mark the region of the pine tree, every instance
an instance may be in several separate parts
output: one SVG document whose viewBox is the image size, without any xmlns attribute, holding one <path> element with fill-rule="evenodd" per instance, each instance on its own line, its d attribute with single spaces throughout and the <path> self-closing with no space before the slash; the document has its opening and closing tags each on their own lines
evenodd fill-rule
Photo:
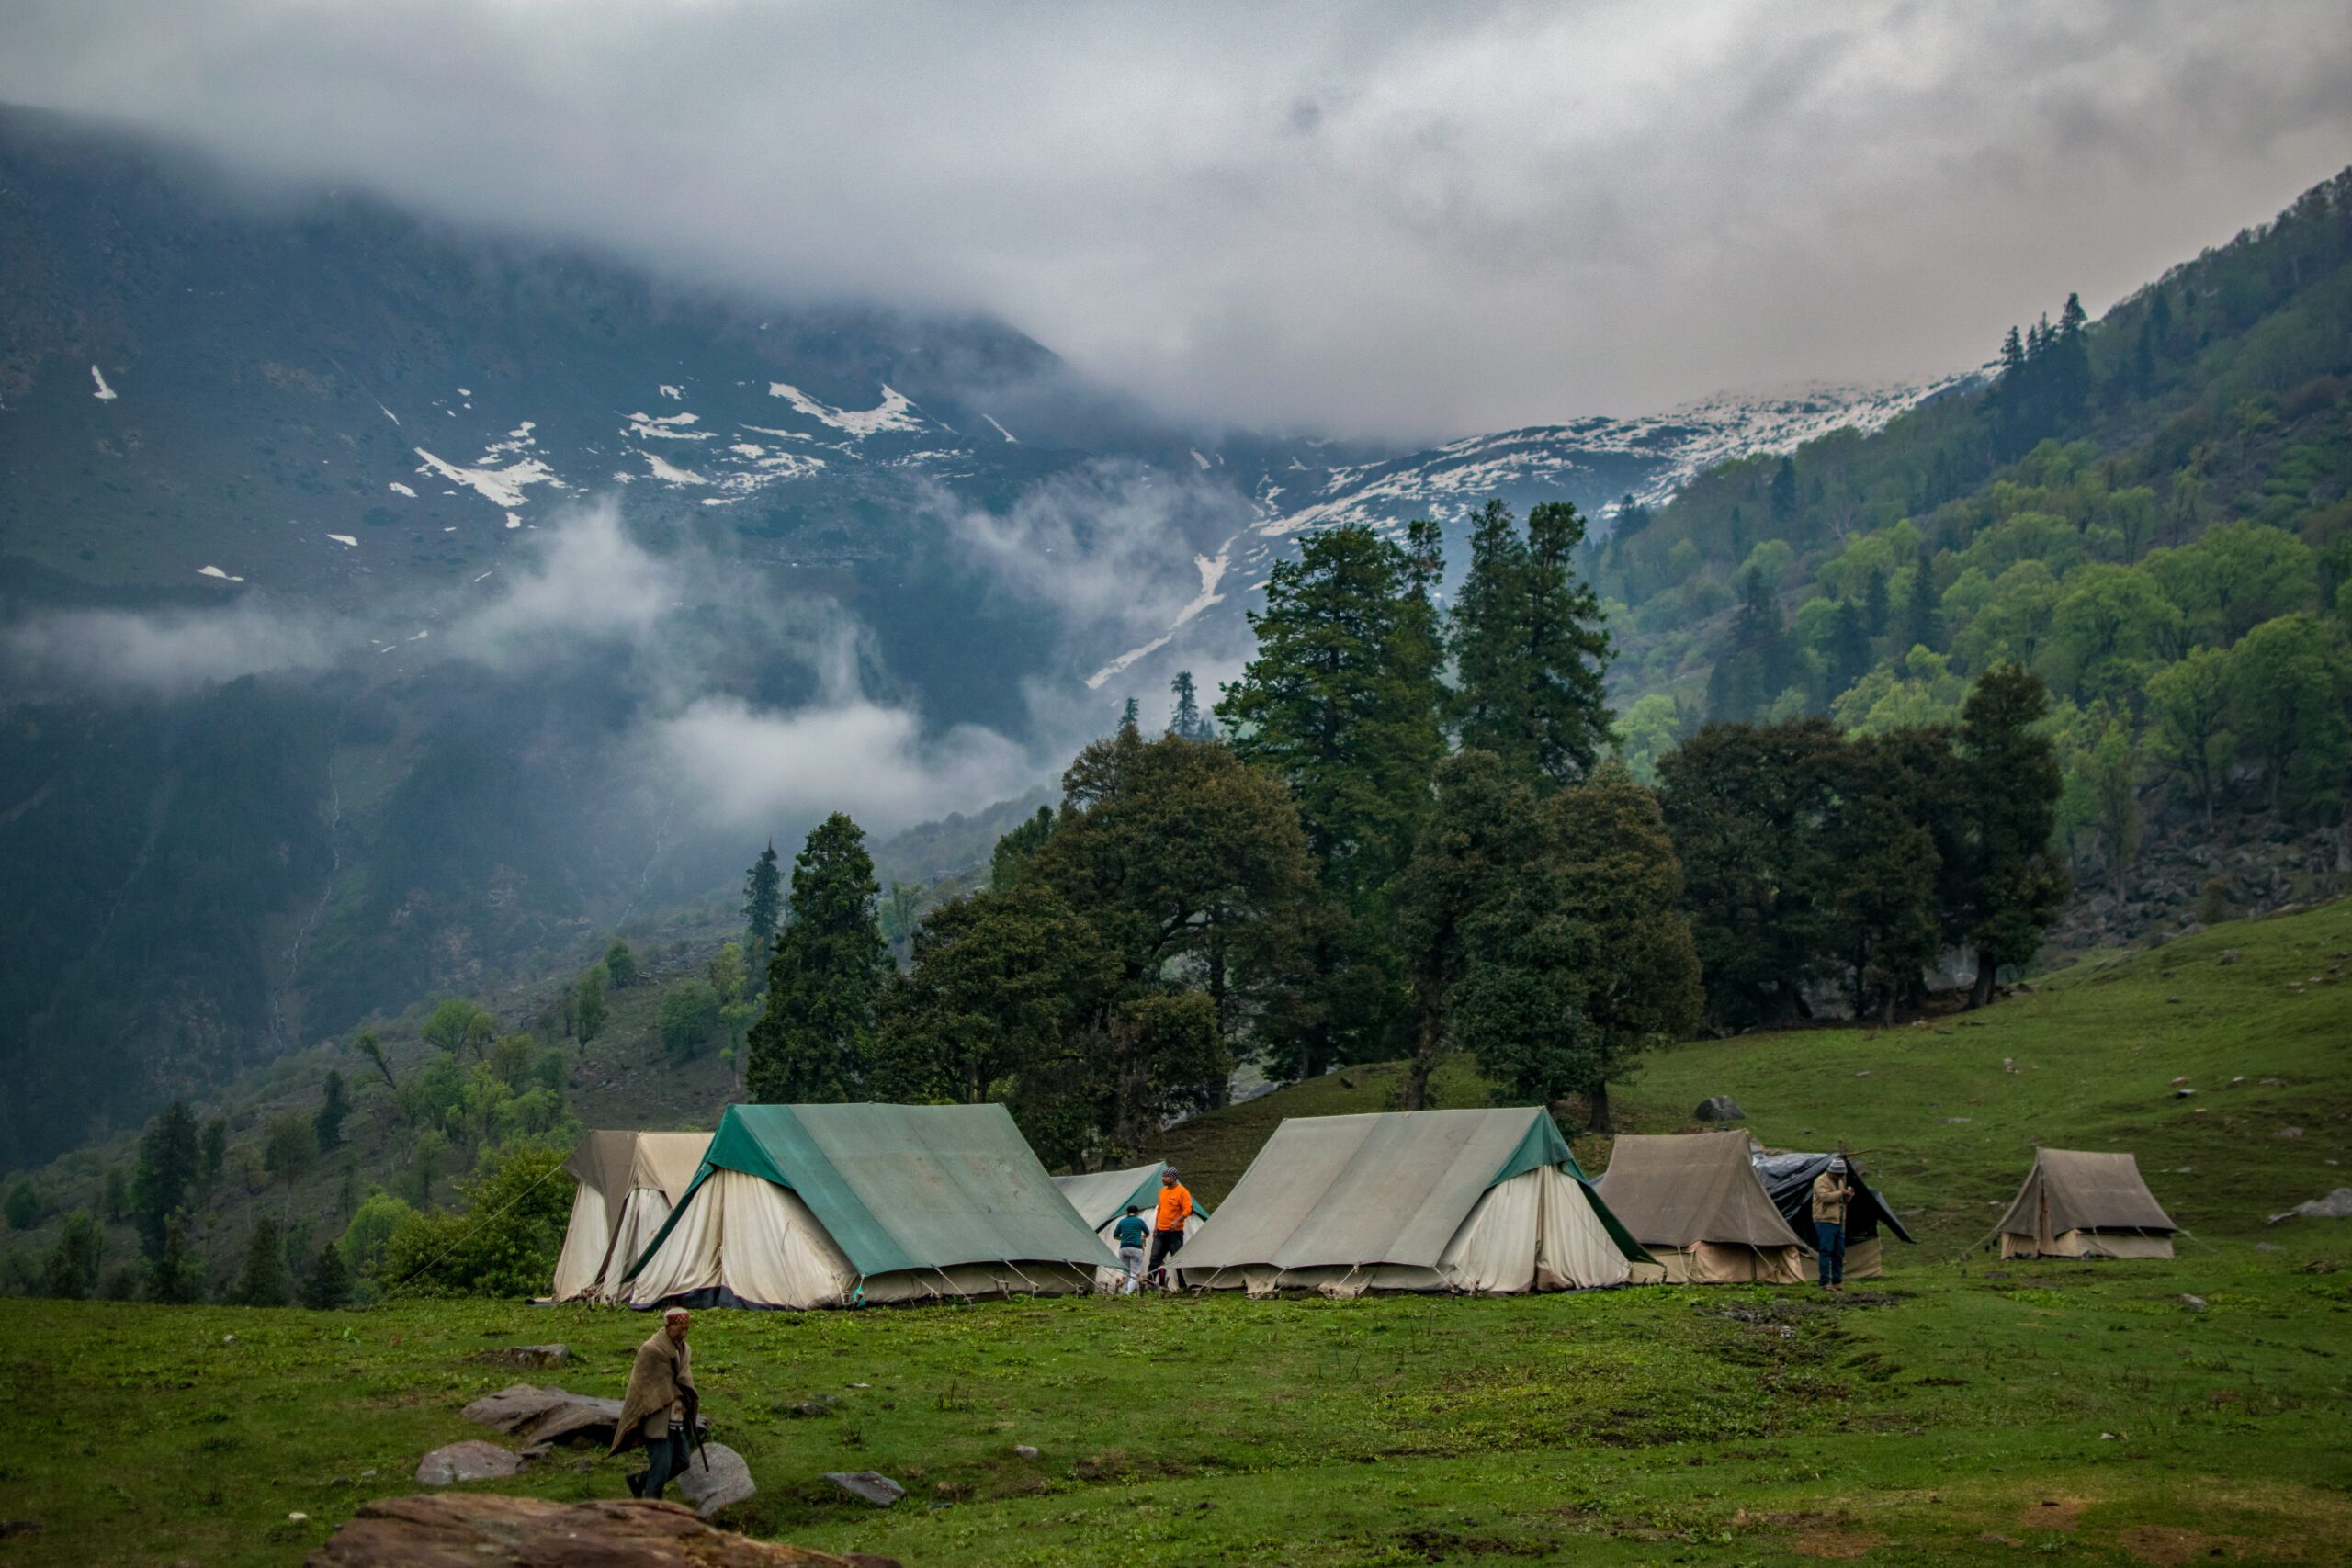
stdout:
<svg viewBox="0 0 2352 1568">
<path fill-rule="evenodd" d="M 746 874 L 745 899 L 741 911 L 746 918 L 750 949 L 755 958 L 763 953 L 776 932 L 783 910 L 782 877 L 777 855 L 772 839 Z"/>
<path fill-rule="evenodd" d="M 788 922 L 778 938 L 770 967 L 770 995 L 766 1010 L 750 1032 L 747 1083 L 754 1100 L 774 1103 L 837 1102 L 857 1098 L 869 1067 L 876 1006 L 886 976 L 894 969 L 876 917 L 879 888 L 862 830 L 845 814 L 834 813 L 811 831 L 792 872 Z"/>
<path fill-rule="evenodd" d="M 1575 932 L 1586 1043 L 1584 1075 L 1565 1086 L 1585 1097 L 1594 1132 L 1612 1132 L 1609 1086 L 1630 1076 L 1638 1056 L 1649 1048 L 1686 1038 L 1697 1028 L 1702 1011 L 1701 971 L 1690 921 L 1682 909 L 1683 873 L 1656 796 L 1613 760 L 1549 801 L 1543 824 L 1555 905 Z"/>
<path fill-rule="evenodd" d="M 339 1069 L 331 1068 L 325 1081 L 322 1102 L 313 1120 L 313 1127 L 318 1148 L 322 1152 L 331 1152 L 342 1144 L 342 1125 L 351 1108 L 345 1095 L 345 1086 Z"/>
<path fill-rule="evenodd" d="M 602 966 L 612 989 L 626 989 L 640 977 L 640 966 L 628 942 L 616 936 L 606 949 Z"/>
<path fill-rule="evenodd" d="M 152 1121 L 141 1139 L 133 1186 L 138 1225 L 146 1256 L 152 1260 L 160 1257 L 171 1222 L 187 1206 L 198 1179 L 198 1134 L 195 1120 L 186 1101 L 176 1100 Z"/>
<path fill-rule="evenodd" d="M 601 965 L 592 967 L 577 983 L 574 995 L 574 1029 L 582 1051 L 601 1031 L 607 1015 L 604 988 L 604 971 Z"/>
<path fill-rule="evenodd" d="M 1912 647 L 1924 647 L 1935 652 L 1945 650 L 1939 601 L 1936 592 L 1932 568 L 1923 549 L 1919 559 L 1915 564 L 1909 582 L 1896 654 L 1906 655 Z"/>
<path fill-rule="evenodd" d="M 1129 695 L 1125 702 L 1118 728 L 1122 732 L 1137 730 L 1139 722 L 1139 711 L 1138 699 Z"/>
<path fill-rule="evenodd" d="M 1193 675 L 1188 669 L 1177 672 L 1171 682 L 1171 715 L 1168 733 L 1187 740 L 1203 740 L 1208 737 L 1199 706 Z"/>
<path fill-rule="evenodd" d="M 2049 850 L 2064 782 L 2049 739 L 2032 729 L 2050 709 L 2047 693 L 2040 678 L 2011 663 L 1985 671 L 1964 705 L 1959 740 L 1962 756 L 1957 807 L 1967 859 L 1959 879 L 1962 936 L 1978 950 L 1978 968 L 1972 997 L 1975 1005 L 1989 1002 L 1999 967 L 2030 961 L 2067 888 L 2066 877 Z"/>
<path fill-rule="evenodd" d="M 1510 511 L 1499 500 L 1490 501 L 1472 517 L 1470 563 L 1449 615 L 1448 630 L 1456 683 L 1453 705 L 1454 725 L 1464 750 L 1490 753 L 1514 776 L 1528 777 L 1534 773 L 1527 706 L 1532 685 L 1528 655 L 1528 548 Z"/>
<path fill-rule="evenodd" d="M 1266 607 L 1250 616 L 1258 636 L 1258 653 L 1216 708 L 1231 745 L 1243 758 L 1287 780 L 1296 794 L 1309 843 L 1329 887 L 1351 905 L 1371 900 L 1405 861 L 1428 806 L 1428 781 L 1444 745 L 1438 725 L 1440 650 L 1431 609 L 1410 588 L 1413 567 L 1406 553 L 1363 525 L 1346 525 L 1309 536 L 1297 560 L 1275 565 L 1266 590 Z"/>
<path fill-rule="evenodd" d="M 232 1304 L 253 1307 L 274 1307 L 286 1305 L 290 1291 L 282 1236 L 277 1221 L 266 1216 L 256 1221 L 243 1267 L 227 1300 Z"/>
<path fill-rule="evenodd" d="M 120 1223 L 132 1213 L 131 1180 L 130 1168 L 117 1161 L 107 1167 L 104 1179 L 102 1203 L 102 1217 L 109 1223 Z"/>
<path fill-rule="evenodd" d="M 1792 459 L 1785 455 L 1775 468 L 1768 489 L 1768 503 L 1775 537 L 1788 538 L 1794 530 L 1799 509 L 1796 472 Z"/>
<path fill-rule="evenodd" d="M 1491 751 L 1472 750 L 1444 760 L 1435 773 L 1435 804 L 1396 888 L 1397 946 L 1413 996 L 1414 1027 L 1412 1052 L 1398 1104 L 1403 1111 L 1426 1109 L 1429 1079 L 1446 1036 L 1457 993 L 1473 956 L 1471 935 L 1477 916 L 1505 897 L 1510 881 L 1522 874 L 1536 852 L 1537 828 L 1533 793 Z"/>
<path fill-rule="evenodd" d="M 45 1261 L 42 1279 L 42 1294 L 54 1299 L 82 1300 L 97 1288 L 103 1263 L 104 1236 L 97 1222 L 88 1212 L 76 1210 L 66 1217 L 57 1241 Z"/>
<path fill-rule="evenodd" d="M 1885 575 L 1881 569 L 1872 566 L 1867 576 L 1863 605 L 1865 621 L 1870 637 L 1874 639 L 1885 636 L 1890 626 L 1892 610 Z"/>
<path fill-rule="evenodd" d="M 167 1221 L 150 1263 L 145 1287 L 150 1300 L 165 1304 L 194 1304 L 204 1300 L 206 1281 L 203 1261 L 189 1246 L 184 1222 L 175 1216 Z"/>
<path fill-rule="evenodd" d="M 1033 854 L 1048 840 L 1056 827 L 1053 808 L 1041 805 L 1035 814 L 1001 837 L 992 850 L 988 886 L 990 891 L 1004 892 L 1015 884 Z"/>
<path fill-rule="evenodd" d="M 336 1245 L 331 1240 L 321 1247 L 305 1273 L 300 1289 L 300 1303 L 308 1309 L 322 1311 L 337 1309 L 349 1303 L 352 1290 L 349 1270 Z"/>
<path fill-rule="evenodd" d="M 1573 553 L 1584 536 L 1584 522 L 1572 504 L 1545 502 L 1531 510 L 1523 540 L 1506 506 L 1495 500 L 1474 521 L 1472 563 L 1450 622 L 1459 689 L 1456 706 L 1463 746 L 1494 752 L 1512 773 L 1540 789 L 1554 788 L 1585 775 L 1607 743 L 1611 717 L 1601 682 L 1611 650 L 1596 594 L 1574 570 Z"/>
<path fill-rule="evenodd" d="M 1796 673 L 1795 650 L 1772 591 L 1758 571 L 1743 571 L 1739 581 L 1742 599 L 1710 674 L 1708 685 L 1708 716 L 1713 721 L 1743 721 L 1762 713 L 1791 684 Z"/>
</svg>

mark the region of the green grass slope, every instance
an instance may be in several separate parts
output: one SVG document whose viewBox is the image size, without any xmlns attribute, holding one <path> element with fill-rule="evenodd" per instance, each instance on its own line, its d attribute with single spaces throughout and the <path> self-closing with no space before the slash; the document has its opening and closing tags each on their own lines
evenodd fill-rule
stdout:
<svg viewBox="0 0 2352 1568">
<path fill-rule="evenodd" d="M 2258 1229 L 2269 1215 L 2352 1180 L 2352 900 L 2314 909 L 2220 927 L 2158 949 L 2076 964 L 1993 1007 L 1894 1028 L 1832 1027 L 1690 1043 L 1655 1054 L 1616 1099 L 1621 1128 L 1645 1134 L 1687 1129 L 1701 1099 L 1729 1094 L 1748 1115 L 1745 1126 L 1770 1147 L 1854 1149 L 1928 1251 L 1942 1256 L 1982 1238 L 2024 1177 L 2036 1145 L 2133 1152 L 2157 1197 L 2192 1232 Z M 1222 1198 L 1282 1118 L 1393 1109 L 1403 1069 L 1390 1063 L 1326 1076 L 1170 1129 L 1154 1151 L 1179 1164 L 1204 1203 Z M 1447 1058 L 1435 1080 L 1440 1105 L 1487 1104 L 1490 1092 L 1464 1059 Z M 1578 1139 L 1577 1157 L 1594 1176 L 1608 1167 L 1608 1138 Z"/>
<path fill-rule="evenodd" d="M 707 1406 L 763 1486 L 732 1521 L 760 1535 L 937 1564 L 1385 1564 L 1495 1561 L 1781 1566 L 1811 1562 L 2332 1563 L 2352 1530 L 2351 1224 L 2264 1216 L 2341 1181 L 2351 1016 L 2340 990 L 2352 906 L 2334 905 L 2070 971 L 1984 1012 L 1900 1030 L 1826 1029 L 1692 1044 L 1660 1055 L 1622 1100 L 1632 1127 L 1674 1129 L 1702 1093 L 1735 1094 L 1770 1141 L 1862 1147 L 1924 1239 L 1870 1289 L 1651 1288 L 1515 1299 L 1079 1299 L 822 1314 L 706 1313 L 695 1332 Z M 0 1516 L 35 1527 L 5 1539 L 6 1561 L 28 1563 L 290 1563 L 368 1498 L 408 1492 L 418 1456 L 437 1444 L 481 1435 L 458 1411 L 517 1374 L 473 1358 L 496 1345 L 566 1341 L 573 1365 L 537 1379 L 614 1395 L 649 1319 L 614 1310 L 417 1300 L 340 1314 L 0 1301 L 0 1375 L 37 1413 L 28 1438 L 0 1457 Z M 2171 1263 L 2011 1263 L 1950 1257 L 1989 1226 L 2037 1140 L 2137 1151 L 2160 1198 L 2197 1232 Z M 1382 1109 L 1396 1074 L 1370 1067 L 1293 1088 L 1170 1132 L 1164 1147 L 1214 1203 L 1283 1114 Z M 621 1496 L 624 1461 L 571 1450 L 490 1488 L 565 1499 Z M 887 1514 L 842 1499 L 821 1473 L 871 1468 L 900 1479 L 910 1496 Z M 1439 1078 L 1443 1100 L 1476 1104 L 1485 1090 L 1457 1060 Z"/>
</svg>

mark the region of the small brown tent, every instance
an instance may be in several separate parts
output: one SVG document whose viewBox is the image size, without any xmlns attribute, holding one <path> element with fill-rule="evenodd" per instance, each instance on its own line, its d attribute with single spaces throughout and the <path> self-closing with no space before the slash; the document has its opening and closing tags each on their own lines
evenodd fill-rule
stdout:
<svg viewBox="0 0 2352 1568">
<path fill-rule="evenodd" d="M 1657 1136 L 1623 1135 L 1613 1142 L 1610 1164 L 1599 1185 L 1601 1198 L 1663 1269 L 1665 1279 L 1677 1282 L 1804 1282 L 1803 1244 L 1776 1207 L 1750 1161 L 1748 1135 L 1741 1131 Z"/>
<path fill-rule="evenodd" d="M 586 1133 L 563 1168 L 578 1181 L 574 1203 L 554 1275 L 550 1296 L 557 1301 L 611 1299 L 617 1294 L 620 1279 L 690 1185 L 710 1138 L 708 1134 L 593 1131 Z"/>
<path fill-rule="evenodd" d="M 2177 1229 L 2148 1189 L 2131 1153 L 2070 1151 L 2041 1148 L 2024 1184 L 2000 1224 L 2003 1258 L 2171 1258 L 2174 1255 L 2172 1235 Z"/>
</svg>

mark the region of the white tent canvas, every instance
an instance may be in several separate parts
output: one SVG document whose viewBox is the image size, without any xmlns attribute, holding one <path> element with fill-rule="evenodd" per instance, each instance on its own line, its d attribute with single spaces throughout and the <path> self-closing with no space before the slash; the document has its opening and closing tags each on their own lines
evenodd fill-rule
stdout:
<svg viewBox="0 0 2352 1568">
<path fill-rule="evenodd" d="M 1111 1230 L 1132 1203 L 1148 1225 L 1155 1216 L 1164 1162 L 1114 1170 L 1057 1176 L 1053 1179 L 1066 1200 L 1086 1223 L 1115 1250 Z M 1183 1228 L 1188 1243 L 1207 1221 L 1208 1212 L 1197 1204 Z M 1125 1276 L 1119 1269 L 1104 1269 L 1098 1273 L 1097 1288 L 1106 1291 L 1117 1288 Z"/>
<path fill-rule="evenodd" d="M 586 1134 L 564 1166 L 579 1183 L 549 1294 L 556 1301 L 612 1300 L 628 1268 L 665 1221 L 674 1201 L 689 1186 L 710 1138 L 708 1134 L 597 1131 Z"/>
<path fill-rule="evenodd" d="M 1548 1114 L 1536 1107 L 1296 1118 L 1284 1121 L 1180 1260 L 1188 1283 L 1264 1294 L 1295 1286 L 1344 1297 L 1373 1290 L 1510 1293 L 1622 1284 L 1640 1252 L 1587 1184 Z"/>
</svg>

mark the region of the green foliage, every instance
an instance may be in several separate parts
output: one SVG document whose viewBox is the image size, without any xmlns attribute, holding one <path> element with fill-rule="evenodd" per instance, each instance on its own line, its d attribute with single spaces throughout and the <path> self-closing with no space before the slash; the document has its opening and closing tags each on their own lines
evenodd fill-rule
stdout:
<svg viewBox="0 0 2352 1568">
<path fill-rule="evenodd" d="M 466 1293 L 526 1298 L 544 1289 L 560 1248 L 571 1201 L 571 1187 L 558 1178 L 569 1149 L 554 1144 L 517 1139 L 488 1154 L 479 1174 L 455 1183 L 462 1206 L 457 1212 L 401 1214 L 393 1226 L 376 1273 L 388 1290 L 428 1293 Z"/>
<path fill-rule="evenodd" d="M 338 1246 L 331 1242 L 320 1247 L 305 1270 L 300 1287 L 300 1304 L 311 1310 L 332 1310 L 346 1305 L 352 1298 L 352 1279 Z"/>
<path fill-rule="evenodd" d="M 111 1162 L 107 1167 L 103 1181 L 101 1210 L 101 1217 L 108 1223 L 119 1223 L 130 1217 L 132 1212 L 131 1173 L 129 1168 L 119 1162 Z"/>
<path fill-rule="evenodd" d="M 0 1199 L 0 1207 L 10 1228 L 16 1230 L 29 1230 L 40 1224 L 48 1216 L 49 1200 L 29 1175 L 20 1175 L 8 1185 L 4 1201 Z"/>
<path fill-rule="evenodd" d="M 312 1121 L 316 1145 L 320 1151 L 334 1151 L 343 1143 L 342 1126 L 350 1110 L 344 1079 L 339 1069 L 330 1068 L 323 1087 L 322 1105 Z"/>
<path fill-rule="evenodd" d="M 206 1269 L 202 1257 L 190 1243 L 184 1220 L 175 1215 L 165 1222 L 158 1244 L 149 1263 L 144 1289 L 148 1299 L 162 1304 L 190 1304 L 203 1301 L 207 1292 Z"/>
<path fill-rule="evenodd" d="M 104 1235 L 96 1220 L 86 1211 L 77 1210 L 66 1216 L 59 1235 L 45 1262 L 42 1278 L 42 1294 L 55 1298 L 79 1300 L 97 1291 L 103 1264 Z"/>
<path fill-rule="evenodd" d="M 665 991 L 658 1014 L 657 1029 L 666 1053 L 674 1059 L 686 1060 L 697 1053 L 721 1030 L 721 1004 L 716 988 L 705 979 L 691 979 Z"/>
<path fill-rule="evenodd" d="M 1447 623 L 1447 642 L 1459 682 L 1452 705 L 1463 747 L 1493 752 L 1511 773 L 1548 789 L 1589 773 L 1607 739 L 1611 717 L 1601 682 L 1611 648 L 1602 625 L 1598 597 L 1573 568 L 1573 555 L 1584 538 L 1585 524 L 1572 504 L 1546 502 L 1531 509 L 1524 536 L 1504 503 L 1489 501 L 1473 519 L 1471 565 Z"/>
<path fill-rule="evenodd" d="M 783 914 L 782 876 L 778 858 L 772 840 L 747 873 L 741 913 L 745 916 L 748 938 L 754 948 L 763 948 L 773 942 Z"/>
<path fill-rule="evenodd" d="M 1652 786 L 1656 785 L 1657 760 L 1681 740 L 1687 724 L 1679 702 L 1667 694 L 1652 693 L 1636 699 L 1617 720 L 1615 727 L 1617 756 L 1637 782 Z"/>
<path fill-rule="evenodd" d="M 2347 686 L 2347 667 L 2342 647 L 2327 626 L 2312 615 L 2295 613 L 2254 626 L 2230 654 L 2228 686 L 2233 728 L 2249 757 L 2262 764 L 2270 806 L 2341 798 L 2346 749 L 2344 694 Z"/>
<path fill-rule="evenodd" d="M 291 1292 L 283 1238 L 276 1220 L 265 1216 L 256 1221 L 241 1270 L 226 1299 L 232 1304 L 253 1307 L 276 1307 L 287 1305 Z"/>
<path fill-rule="evenodd" d="M 608 1008 L 605 995 L 605 970 L 599 965 L 592 968 L 580 978 L 574 989 L 573 1032 L 582 1048 L 601 1033 L 608 1014 Z"/>
<path fill-rule="evenodd" d="M 169 1227 L 187 1201 L 198 1179 L 198 1134 L 194 1117 L 185 1101 L 175 1101 L 152 1120 L 141 1138 L 133 1183 L 137 1222 L 146 1257 L 152 1263 L 160 1260 Z M 206 1170 L 218 1171 L 212 1152 L 217 1145 L 207 1128 Z"/>
<path fill-rule="evenodd" d="M 420 1037 L 427 1043 L 452 1056 L 464 1053 L 481 1054 L 495 1036 L 498 1023 L 493 1014 L 471 1001 L 449 998 L 439 1002 L 420 1028 Z"/>
<path fill-rule="evenodd" d="M 391 1236 L 403 1220 L 416 1213 L 411 1204 L 399 1198 L 389 1195 L 379 1189 L 374 1191 L 356 1208 L 335 1246 L 348 1272 L 355 1276 L 379 1276 Z"/>
<path fill-rule="evenodd" d="M 2185 783 L 2203 813 L 2208 829 L 2211 826 L 2214 802 L 2233 751 L 2234 738 L 2230 729 L 2229 655 L 2211 648 L 2191 649 L 2181 660 L 2156 671 L 2149 680 L 2147 693 L 2153 743 L 2156 756 Z"/>
<path fill-rule="evenodd" d="M 775 1103 L 831 1102 L 858 1099 L 869 1067 L 875 1007 L 892 962 L 876 922 L 877 885 L 862 830 L 844 814 L 835 812 L 810 832 L 792 873 L 788 923 L 778 937 L 769 970 L 769 998 L 765 1011 L 749 1032 L 748 1086 L 755 1100 Z"/>
<path fill-rule="evenodd" d="M 263 1168 L 270 1175 L 290 1185 L 315 1167 L 319 1149 L 313 1120 L 297 1111 L 288 1111 L 272 1118 L 266 1130 L 263 1146 Z"/>
<path fill-rule="evenodd" d="M 1168 733 L 1182 739 L 1203 741 L 1216 739 L 1215 724 L 1202 713 L 1193 675 L 1189 670 L 1178 671 L 1170 682 L 1171 712 Z"/>
<path fill-rule="evenodd" d="M 1001 837 L 996 842 L 990 859 L 988 885 L 989 891 L 1004 893 L 1017 882 L 1031 857 L 1047 841 L 1055 828 L 1053 808 L 1041 806 L 1035 815 Z"/>
<path fill-rule="evenodd" d="M 608 946 L 601 965 L 612 988 L 624 989 L 635 984 L 640 976 L 640 967 L 632 951 L 625 940 L 616 937 Z"/>
</svg>

